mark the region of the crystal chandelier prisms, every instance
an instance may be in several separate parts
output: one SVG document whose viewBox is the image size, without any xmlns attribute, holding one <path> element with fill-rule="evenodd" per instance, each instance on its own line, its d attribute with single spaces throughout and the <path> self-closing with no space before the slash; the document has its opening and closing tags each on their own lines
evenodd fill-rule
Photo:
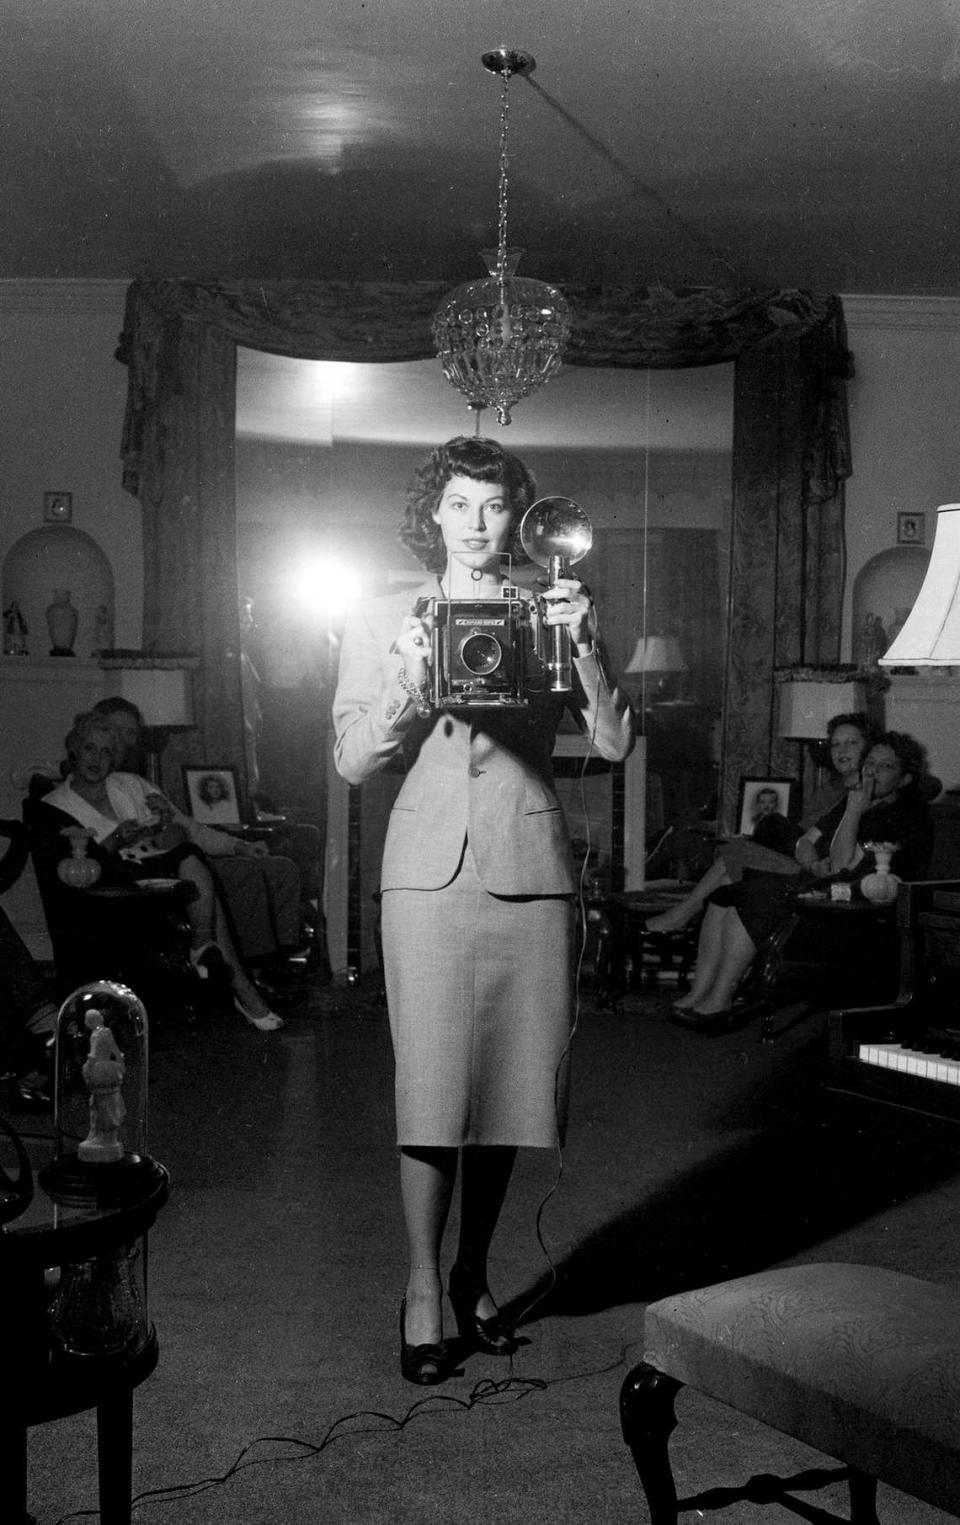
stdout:
<svg viewBox="0 0 960 1525">
<path fill-rule="evenodd" d="M 552 285 L 515 274 L 522 251 L 507 247 L 508 162 L 507 151 L 509 81 L 512 74 L 531 72 L 535 62 L 530 55 L 501 48 L 483 55 L 484 68 L 501 76 L 498 249 L 483 252 L 489 276 L 457 287 L 446 298 L 433 318 L 433 337 L 446 379 L 466 396 L 470 409 L 495 407 L 500 425 L 510 424 L 510 408 L 550 379 L 557 372 L 570 330 L 570 308 L 562 293 Z"/>
</svg>

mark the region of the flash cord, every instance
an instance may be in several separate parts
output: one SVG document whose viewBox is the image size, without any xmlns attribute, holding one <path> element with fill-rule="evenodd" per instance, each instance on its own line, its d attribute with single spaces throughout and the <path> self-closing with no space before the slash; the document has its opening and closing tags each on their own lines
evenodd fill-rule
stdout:
<svg viewBox="0 0 960 1525">
<path fill-rule="evenodd" d="M 585 846 L 578 876 L 577 903 L 579 919 L 579 946 L 575 973 L 573 1014 L 568 1036 L 555 1070 L 553 1086 L 555 1123 L 557 1135 L 555 1176 L 539 1204 L 535 1216 L 535 1233 L 539 1249 L 548 1269 L 547 1286 L 519 1310 L 514 1320 L 518 1325 L 555 1290 L 558 1280 L 558 1271 L 544 1240 L 542 1226 L 547 1207 L 560 1187 L 564 1171 L 564 1157 L 560 1125 L 560 1084 L 563 1068 L 567 1061 L 579 1026 L 581 1013 L 581 983 L 587 944 L 588 920 L 585 885 L 592 849 L 590 815 L 587 806 L 585 784 L 587 765 L 594 748 L 599 720 L 599 707 L 597 707 L 578 777 L 581 811 L 585 828 Z M 594 646 L 599 662 L 600 628 L 598 617 L 594 638 Z"/>
<path fill-rule="evenodd" d="M 148 1504 L 161 1504 L 191 1498 L 226 1484 L 247 1469 L 264 1465 L 298 1463 L 319 1456 L 337 1442 L 373 1434 L 400 1435 L 413 1421 L 449 1411 L 468 1413 L 481 1406 L 514 1403 L 554 1387 L 610 1374 L 626 1366 L 632 1346 L 632 1341 L 622 1347 L 616 1359 L 604 1365 L 549 1378 L 518 1378 L 512 1376 L 501 1380 L 481 1379 L 464 1399 L 438 1393 L 416 1401 L 400 1417 L 378 1410 L 360 1410 L 340 1417 L 332 1422 L 316 1443 L 299 1436 L 262 1435 L 244 1445 L 225 1472 L 145 1490 L 132 1498 L 131 1509 Z M 250 1455 L 257 1447 L 266 1445 L 298 1447 L 297 1454 L 258 1456 Z M 79 1509 L 59 1517 L 56 1525 L 67 1525 L 70 1521 L 99 1516 L 98 1509 Z"/>
</svg>

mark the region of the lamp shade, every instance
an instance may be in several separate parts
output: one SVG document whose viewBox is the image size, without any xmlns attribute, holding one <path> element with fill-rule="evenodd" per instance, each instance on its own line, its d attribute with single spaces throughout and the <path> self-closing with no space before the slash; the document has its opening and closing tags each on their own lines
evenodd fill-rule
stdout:
<svg viewBox="0 0 960 1525">
<path fill-rule="evenodd" d="M 939 506 L 933 549 L 919 594 L 905 623 L 892 644 L 880 660 L 881 666 L 960 666 L 960 503 Z"/>
<path fill-rule="evenodd" d="M 853 679 L 834 681 L 823 678 L 788 678 L 780 683 L 779 734 L 782 739 L 807 740 L 821 740 L 826 738 L 828 723 L 834 716 L 863 710 L 865 705 L 863 684 Z"/>
<path fill-rule="evenodd" d="M 632 654 L 624 670 L 628 673 L 664 673 L 683 672 L 687 670 L 679 642 L 675 637 L 652 635 L 639 638 Z"/>
<path fill-rule="evenodd" d="M 109 676 L 106 685 L 109 697 L 121 697 L 139 708 L 146 726 L 166 729 L 191 727 L 194 722 L 190 668 L 198 664 L 195 658 L 176 659 L 131 654 L 124 658 L 114 657 L 101 661 L 101 666 L 107 669 Z"/>
</svg>

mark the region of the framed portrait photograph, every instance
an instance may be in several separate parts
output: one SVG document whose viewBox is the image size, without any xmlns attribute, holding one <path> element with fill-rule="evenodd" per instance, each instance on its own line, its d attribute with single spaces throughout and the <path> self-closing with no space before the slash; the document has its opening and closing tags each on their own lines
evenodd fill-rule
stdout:
<svg viewBox="0 0 960 1525">
<path fill-rule="evenodd" d="M 911 512 L 898 512 L 897 519 L 897 543 L 901 545 L 914 545 L 923 546 L 925 542 L 925 517 L 923 513 Z"/>
<path fill-rule="evenodd" d="M 798 797 L 798 782 L 792 778 L 774 778 L 741 776 L 739 788 L 738 818 L 737 835 L 752 836 L 759 822 L 777 817 L 790 821 L 795 820 Z"/>
<path fill-rule="evenodd" d="M 190 815 L 201 824 L 219 826 L 236 826 L 241 824 L 237 776 L 237 771 L 232 765 L 182 765 L 183 785 Z"/>
</svg>

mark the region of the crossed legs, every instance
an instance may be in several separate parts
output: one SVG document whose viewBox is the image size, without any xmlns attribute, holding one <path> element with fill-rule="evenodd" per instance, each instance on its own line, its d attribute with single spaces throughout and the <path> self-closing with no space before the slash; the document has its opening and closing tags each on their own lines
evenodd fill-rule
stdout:
<svg viewBox="0 0 960 1525">
<path fill-rule="evenodd" d="M 700 912 L 708 897 L 717 889 L 733 882 L 722 857 L 718 856 L 710 867 L 684 899 L 660 914 L 647 918 L 646 929 L 653 933 L 680 931 Z"/>
</svg>

